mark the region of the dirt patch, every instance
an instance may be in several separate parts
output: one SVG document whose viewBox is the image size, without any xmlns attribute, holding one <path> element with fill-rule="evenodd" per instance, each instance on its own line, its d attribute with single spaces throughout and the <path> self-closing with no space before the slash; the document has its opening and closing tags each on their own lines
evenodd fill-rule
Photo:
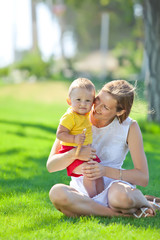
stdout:
<svg viewBox="0 0 160 240">
<path fill-rule="evenodd" d="M 108 53 L 104 55 L 100 52 L 98 51 L 96 51 L 92 53 L 79 61 L 75 63 L 75 68 L 80 71 L 85 71 L 101 73 L 104 69 L 107 71 L 114 71 L 117 69 L 118 65 L 118 61 L 109 51 Z"/>
</svg>

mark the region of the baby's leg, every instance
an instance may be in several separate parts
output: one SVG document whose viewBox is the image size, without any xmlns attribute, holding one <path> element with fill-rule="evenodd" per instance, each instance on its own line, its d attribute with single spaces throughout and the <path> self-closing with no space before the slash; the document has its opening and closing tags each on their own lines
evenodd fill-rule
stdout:
<svg viewBox="0 0 160 240">
<path fill-rule="evenodd" d="M 104 182 L 102 177 L 100 178 L 99 178 L 95 180 L 96 182 L 96 188 L 97 194 L 101 193 L 104 189 Z"/>
<path fill-rule="evenodd" d="M 84 176 L 83 181 L 84 186 L 88 194 L 91 198 L 95 196 L 96 194 L 97 196 L 97 189 L 96 191 L 97 186 L 96 185 L 96 181 L 100 179 L 94 180 L 92 180 L 92 181 L 87 178 Z M 84 163 L 86 162 L 83 163 L 75 168 L 73 172 L 74 173 L 78 174 L 82 174 L 82 166 L 87 163 Z M 98 186 L 99 191 L 102 189 L 102 182 L 100 188 Z"/>
<path fill-rule="evenodd" d="M 104 185 L 103 178 L 101 178 L 94 180 L 89 180 L 88 178 L 84 177 L 83 179 L 83 183 L 86 190 L 87 190 L 88 194 L 91 198 L 102 192 L 104 189 Z"/>
<path fill-rule="evenodd" d="M 103 178 L 101 178 L 94 180 L 90 180 L 84 176 L 83 181 L 84 186 L 86 190 L 88 193 L 88 194 L 91 198 L 97 195 L 98 194 L 100 194 L 104 189 L 104 185 Z"/>
<path fill-rule="evenodd" d="M 82 167 L 85 163 L 85 162 L 76 167 L 73 171 L 73 173 L 78 174 L 80 174 L 78 175 L 82 174 Z"/>
<path fill-rule="evenodd" d="M 89 197 L 91 197 L 91 198 L 97 195 L 96 185 L 96 181 L 94 180 L 89 180 L 88 178 L 84 177 L 83 179 L 83 183 L 85 188 L 88 193 Z"/>
</svg>

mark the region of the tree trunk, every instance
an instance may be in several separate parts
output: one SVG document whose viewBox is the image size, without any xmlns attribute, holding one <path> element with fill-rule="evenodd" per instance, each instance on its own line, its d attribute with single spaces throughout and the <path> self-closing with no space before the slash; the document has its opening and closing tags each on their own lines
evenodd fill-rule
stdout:
<svg viewBox="0 0 160 240">
<path fill-rule="evenodd" d="M 144 13 L 145 35 L 145 47 L 148 58 L 148 65 L 149 75 L 146 82 L 147 88 L 147 95 L 149 106 L 149 111 L 154 111 L 148 114 L 148 120 L 153 121 L 159 122 L 160 124 L 160 1 L 158 0 L 144 0 Z"/>
<path fill-rule="evenodd" d="M 37 24 L 36 9 L 36 4 L 37 4 L 35 0 L 31 0 L 32 8 L 32 52 L 37 52 L 38 48 L 38 44 L 37 29 Z"/>
<path fill-rule="evenodd" d="M 61 52 L 62 58 L 66 60 L 64 48 L 64 43 L 63 38 L 65 31 L 65 22 L 64 15 L 66 8 L 63 2 L 64 1 L 57 1 L 57 4 L 53 4 L 53 1 L 51 0 L 46 0 L 46 2 L 49 8 L 50 12 L 53 18 L 54 14 L 55 14 L 57 18 L 61 32 L 60 39 L 59 43 L 60 41 Z"/>
</svg>

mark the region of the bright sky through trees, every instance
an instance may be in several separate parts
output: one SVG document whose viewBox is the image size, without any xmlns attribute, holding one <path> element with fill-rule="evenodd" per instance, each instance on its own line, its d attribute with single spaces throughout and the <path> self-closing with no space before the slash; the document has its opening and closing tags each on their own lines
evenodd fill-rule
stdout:
<svg viewBox="0 0 160 240">
<path fill-rule="evenodd" d="M 31 0 L 0 0 L 0 36 L 1 34 L 0 41 L 0 67 L 4 66 L 10 63 L 14 60 L 14 49 L 21 51 L 25 50 L 30 49 L 32 44 L 31 29 Z M 58 24 L 55 17 L 53 19 L 47 8 L 43 3 L 39 3 L 37 7 L 37 13 L 38 21 L 37 19 L 38 27 L 38 32 L 39 46 L 41 51 L 44 58 L 47 58 L 54 53 L 55 56 L 59 56 L 61 51 L 60 49 L 59 42 L 60 32 Z"/>
</svg>

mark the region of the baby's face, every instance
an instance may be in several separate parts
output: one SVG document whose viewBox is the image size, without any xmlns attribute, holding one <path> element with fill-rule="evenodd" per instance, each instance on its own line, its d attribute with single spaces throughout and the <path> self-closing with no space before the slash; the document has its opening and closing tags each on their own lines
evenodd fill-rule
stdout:
<svg viewBox="0 0 160 240">
<path fill-rule="evenodd" d="M 75 88 L 71 93 L 70 98 L 71 102 L 71 106 L 73 110 L 74 111 L 81 115 L 85 115 L 87 113 L 91 110 L 95 95 L 94 96 L 94 91 L 90 91 L 86 89 L 82 88 Z"/>
</svg>

